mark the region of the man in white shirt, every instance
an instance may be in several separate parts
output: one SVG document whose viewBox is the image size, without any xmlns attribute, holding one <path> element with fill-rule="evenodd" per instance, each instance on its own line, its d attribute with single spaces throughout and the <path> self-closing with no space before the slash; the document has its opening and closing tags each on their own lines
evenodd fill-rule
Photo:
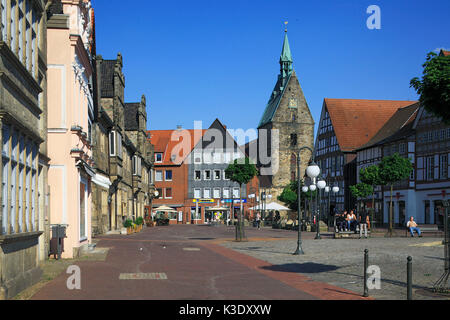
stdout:
<svg viewBox="0 0 450 320">
<path fill-rule="evenodd" d="M 414 221 L 414 217 L 411 216 L 410 219 L 407 224 L 407 228 L 409 228 L 410 232 L 412 237 L 414 237 L 414 231 L 416 231 L 417 232 L 419 237 L 422 237 L 421 234 L 420 228 L 417 227 L 417 223 Z"/>
</svg>

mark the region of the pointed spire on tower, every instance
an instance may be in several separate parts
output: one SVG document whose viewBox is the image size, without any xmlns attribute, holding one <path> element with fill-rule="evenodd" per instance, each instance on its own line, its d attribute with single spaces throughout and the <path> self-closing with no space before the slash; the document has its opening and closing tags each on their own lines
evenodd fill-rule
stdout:
<svg viewBox="0 0 450 320">
<path fill-rule="evenodd" d="M 280 59 L 281 76 L 284 78 L 288 76 L 292 70 L 292 67 L 293 61 L 290 49 L 287 33 L 287 20 L 285 23 L 286 26 L 285 31 L 285 35 L 281 54 Z"/>
</svg>

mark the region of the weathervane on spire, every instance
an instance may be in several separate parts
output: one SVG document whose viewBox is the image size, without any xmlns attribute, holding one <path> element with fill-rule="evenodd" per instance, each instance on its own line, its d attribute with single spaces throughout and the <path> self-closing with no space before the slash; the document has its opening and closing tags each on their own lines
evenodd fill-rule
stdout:
<svg viewBox="0 0 450 320">
<path fill-rule="evenodd" d="M 285 26 L 285 32 L 287 32 L 287 29 L 288 21 L 286 21 L 284 22 Z"/>
</svg>

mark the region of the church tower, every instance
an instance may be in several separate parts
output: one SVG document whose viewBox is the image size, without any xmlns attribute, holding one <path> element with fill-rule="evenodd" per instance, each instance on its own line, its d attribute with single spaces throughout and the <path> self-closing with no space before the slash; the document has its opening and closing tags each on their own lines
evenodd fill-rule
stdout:
<svg viewBox="0 0 450 320">
<path fill-rule="evenodd" d="M 265 189 L 267 195 L 272 195 L 272 201 L 278 202 L 277 198 L 291 181 L 297 179 L 297 155 L 300 148 L 306 146 L 314 150 L 314 121 L 293 66 L 293 61 L 286 29 L 285 31 L 283 46 L 279 62 L 280 66 L 280 73 L 258 126 L 258 164 L 260 168 L 260 187 Z M 303 176 L 311 156 L 311 152 L 304 148 L 301 153 L 301 173 Z"/>
</svg>

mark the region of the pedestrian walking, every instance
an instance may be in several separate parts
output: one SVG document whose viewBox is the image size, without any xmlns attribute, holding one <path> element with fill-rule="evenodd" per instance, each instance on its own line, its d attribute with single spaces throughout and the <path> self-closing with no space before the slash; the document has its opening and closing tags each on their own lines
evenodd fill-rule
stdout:
<svg viewBox="0 0 450 320">
<path fill-rule="evenodd" d="M 258 230 L 260 230 L 261 216 L 259 212 L 258 212 L 256 216 L 256 221 Z"/>
<path fill-rule="evenodd" d="M 360 234 L 359 238 L 361 239 L 363 230 L 364 228 L 364 235 L 367 240 L 368 236 L 367 234 L 368 230 L 368 226 L 369 218 L 367 213 L 364 209 L 360 214 L 359 218 L 360 218 L 359 222 L 360 224 L 359 228 Z"/>
</svg>

